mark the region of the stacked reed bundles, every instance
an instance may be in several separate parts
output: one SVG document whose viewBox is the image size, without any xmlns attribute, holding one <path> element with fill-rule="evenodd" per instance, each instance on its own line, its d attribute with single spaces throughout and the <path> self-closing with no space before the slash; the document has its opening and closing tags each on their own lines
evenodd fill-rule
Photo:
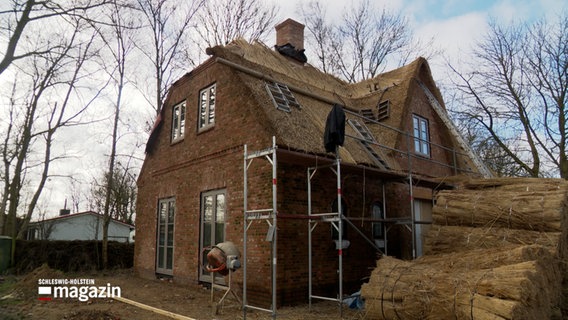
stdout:
<svg viewBox="0 0 568 320">
<path fill-rule="evenodd" d="M 476 227 L 500 227 L 514 229 L 533 230 L 547 232 L 562 232 L 564 216 L 566 212 L 565 199 L 566 201 L 566 190 L 540 191 L 529 191 L 461 190 L 445 190 L 438 193 L 436 197 L 436 202 L 432 214 L 433 224 Z"/>
<path fill-rule="evenodd" d="M 430 231 L 425 235 L 424 242 L 424 255 L 430 255 L 444 253 L 458 252 L 481 248 L 488 249 L 509 246 L 513 244 L 524 245 L 538 244 L 547 247 L 554 253 L 564 256 L 560 252 L 561 232 L 547 232 L 513 229 L 493 227 L 484 228 L 432 225 Z"/>
<path fill-rule="evenodd" d="M 568 224 L 566 223 L 568 191 L 568 181 L 560 179 L 511 178 L 497 178 L 493 179 L 464 179 L 457 183 L 458 189 L 438 192 L 432 214 L 433 224 L 431 230 L 426 236 L 424 250 L 428 254 L 463 251 L 468 249 L 497 247 L 511 243 L 522 244 L 542 244 L 556 251 L 559 257 L 565 262 L 568 257 Z"/>
<path fill-rule="evenodd" d="M 385 256 L 379 260 L 368 284 L 363 285 L 362 294 L 366 302 L 367 319 L 536 319 L 551 318 L 557 310 L 552 308 L 559 302 L 560 273 L 549 251 L 540 246 L 523 246 L 525 247 L 493 249 L 489 254 L 484 250 L 475 250 L 468 252 L 423 257 L 412 262 L 404 261 Z"/>
<path fill-rule="evenodd" d="M 459 189 L 490 189 L 502 191 L 541 191 L 568 190 L 568 182 L 563 179 L 549 179 L 527 178 L 493 178 L 491 179 L 464 179 L 460 181 L 456 181 Z"/>
</svg>

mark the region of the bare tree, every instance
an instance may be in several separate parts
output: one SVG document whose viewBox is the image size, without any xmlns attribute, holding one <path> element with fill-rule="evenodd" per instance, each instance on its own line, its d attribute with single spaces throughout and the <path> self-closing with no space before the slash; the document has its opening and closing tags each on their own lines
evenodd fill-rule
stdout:
<svg viewBox="0 0 568 320">
<path fill-rule="evenodd" d="M 472 61 L 468 72 L 461 72 L 451 66 L 457 78 L 455 83 L 461 94 L 462 107 L 458 111 L 459 117 L 472 122 L 497 144 L 506 157 L 517 166 L 519 174 L 536 177 L 556 174 L 568 180 L 568 162 L 566 152 L 566 142 L 568 131 L 566 120 L 566 104 L 568 89 L 568 14 L 564 13 L 556 22 L 551 24 L 543 20 L 533 25 L 517 24 L 503 26 L 493 21 L 485 38 L 477 44 Z"/>
<path fill-rule="evenodd" d="M 13 96 L 21 95 L 21 99 L 12 99 L 8 109 L 10 118 L 2 148 L 2 154 L 4 167 L 3 184 L 5 192 L 2 196 L 2 217 L 6 211 L 6 221 L 0 221 L 1 231 L 14 239 L 24 237 L 26 229 L 47 181 L 50 176 L 50 167 L 53 162 L 64 157 L 53 153 L 53 145 L 57 133 L 63 128 L 81 124 L 80 117 L 100 93 L 105 84 L 98 86 L 100 91 L 78 93 L 80 83 L 91 77 L 86 65 L 93 55 L 92 44 L 93 37 L 86 29 L 81 18 L 64 20 L 59 30 L 63 34 L 51 34 L 57 41 L 58 50 L 39 55 L 31 55 L 25 60 L 26 64 L 18 65 L 19 73 L 13 81 L 25 79 L 29 79 L 29 84 L 25 82 L 13 87 L 16 92 Z M 29 201 L 22 202 L 22 192 L 26 184 L 31 193 Z M 17 214 L 21 211 L 25 214 L 20 218 Z M 22 219 L 18 230 L 18 219 Z M 24 87 L 28 88 L 26 92 L 21 91 Z"/>
<path fill-rule="evenodd" d="M 187 56 L 188 49 L 188 36 L 190 29 L 195 26 L 191 24 L 197 10 L 202 6 L 205 0 L 195 0 L 179 2 L 174 0 L 137 0 L 138 8 L 143 15 L 146 28 L 139 29 L 145 34 L 150 31 L 150 42 L 137 45 L 140 51 L 152 62 L 154 87 L 153 94 L 144 95 L 153 107 L 156 115 L 160 112 L 168 89 L 174 81 L 189 67 L 195 63 Z M 153 103 L 150 96 L 154 96 Z"/>
<path fill-rule="evenodd" d="M 260 0 L 214 0 L 210 1 L 206 1 L 197 16 L 198 26 L 196 29 L 199 36 L 197 44 L 203 53 L 207 47 L 212 47 L 216 45 L 225 45 L 231 41 L 238 38 L 243 38 L 250 42 L 257 40 L 262 40 L 271 30 L 277 15 L 278 11 L 274 5 L 270 6 L 265 6 Z"/>
<path fill-rule="evenodd" d="M 99 29 L 99 34 L 111 59 L 112 63 L 106 65 L 106 70 L 113 81 L 113 85 L 115 93 L 111 140 L 111 145 L 105 184 L 104 189 L 102 241 L 102 266 L 106 269 L 108 265 L 108 230 L 111 219 L 112 193 L 113 186 L 115 185 L 114 176 L 117 154 L 117 145 L 119 137 L 119 128 L 121 111 L 123 107 L 123 99 L 122 99 L 127 78 L 127 57 L 134 47 L 134 43 L 132 37 L 134 22 L 129 8 L 120 5 L 114 0 L 112 9 L 106 12 L 109 27 L 108 33 Z"/>
<path fill-rule="evenodd" d="M 121 162 L 117 162 L 112 180 L 113 184 L 111 187 L 111 197 L 109 211 L 111 218 L 120 221 L 127 223 L 132 224 L 134 220 L 136 193 L 136 181 L 135 176 L 131 173 L 132 168 L 127 165 L 125 167 Z M 91 191 L 91 197 L 95 210 L 103 213 L 106 194 L 106 189 L 108 184 L 109 176 L 107 171 L 101 178 L 93 181 Z"/>
<path fill-rule="evenodd" d="M 0 61 L 0 75 L 15 61 L 33 56 L 44 55 L 50 52 L 65 49 L 45 39 L 45 41 L 38 42 L 33 46 L 27 46 L 24 50 L 18 51 L 20 41 L 25 35 L 29 25 L 39 21 L 44 22 L 50 18 L 66 16 L 70 18 L 86 18 L 89 10 L 96 8 L 105 4 L 107 0 L 77 0 L 67 1 L 45 0 L 40 1 L 36 0 L 12 0 L 10 9 L 0 11 L 0 35 L 7 40 L 7 45 L 3 57 Z"/>
<path fill-rule="evenodd" d="M 393 58 L 403 64 L 408 58 L 411 45 L 420 48 L 413 40 L 412 33 L 408 26 L 408 22 L 406 18 L 399 14 L 389 12 L 385 9 L 380 10 L 374 7 L 368 0 L 364 0 L 346 9 L 341 20 L 334 23 L 327 22 L 326 12 L 323 5 L 318 2 L 310 2 L 305 6 L 299 7 L 310 35 L 310 42 L 315 47 L 319 65 L 322 70 L 340 77 L 349 82 L 354 82 L 374 77 L 384 70 L 389 58 Z"/>
</svg>

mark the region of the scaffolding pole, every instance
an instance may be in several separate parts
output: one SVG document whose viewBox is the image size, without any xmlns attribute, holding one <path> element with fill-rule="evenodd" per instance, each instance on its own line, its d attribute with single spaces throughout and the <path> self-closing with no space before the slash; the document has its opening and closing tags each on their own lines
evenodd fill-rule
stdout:
<svg viewBox="0 0 568 320">
<path fill-rule="evenodd" d="M 246 144 L 244 146 L 244 172 L 243 197 L 244 223 L 243 246 L 243 298 L 242 302 L 243 318 L 246 319 L 248 309 L 262 311 L 271 313 L 272 318 L 276 319 L 276 310 L 277 292 L 276 288 L 277 254 L 277 174 L 276 139 L 273 135 L 272 142 L 272 147 L 267 149 L 249 153 Z M 271 282 L 272 304 L 270 309 L 263 308 L 248 304 L 247 295 L 247 233 L 250 226 L 253 222 L 257 220 L 266 221 L 268 225 L 267 240 L 271 242 Z M 248 170 L 253 159 L 264 157 L 272 166 L 272 208 L 248 210 Z"/>
<path fill-rule="evenodd" d="M 308 222 L 308 249 L 309 257 L 308 261 L 309 273 L 309 308 L 311 311 L 312 303 L 312 299 L 332 301 L 338 302 L 340 311 L 340 317 L 343 317 L 343 309 L 342 305 L 343 293 L 343 257 L 342 253 L 343 245 L 343 226 L 342 201 L 341 174 L 340 159 L 336 146 L 336 150 L 335 171 L 333 165 L 329 166 L 336 175 L 337 181 L 337 212 L 325 213 L 313 213 L 312 208 L 312 199 L 311 180 L 320 167 L 310 167 L 307 172 L 308 192 L 308 215 L 310 218 Z M 330 222 L 333 227 L 338 231 L 338 278 L 339 282 L 338 293 L 338 297 L 334 298 L 332 297 L 318 296 L 313 294 L 313 249 L 312 234 L 319 221 Z"/>
</svg>

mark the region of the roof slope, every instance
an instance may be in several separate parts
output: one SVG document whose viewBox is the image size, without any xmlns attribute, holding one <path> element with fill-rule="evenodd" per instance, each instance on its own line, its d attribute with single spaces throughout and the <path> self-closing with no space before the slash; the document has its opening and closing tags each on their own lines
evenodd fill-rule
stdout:
<svg viewBox="0 0 568 320">
<path fill-rule="evenodd" d="M 389 169 L 397 170 L 397 162 L 391 159 L 392 155 L 385 154 L 384 150 L 395 148 L 400 132 L 402 115 L 408 103 L 410 86 L 421 74 L 425 72 L 427 84 L 439 99 L 439 94 L 430 75 L 430 70 L 425 58 L 419 58 L 405 66 L 382 74 L 372 79 L 353 84 L 348 83 L 331 75 L 324 73 L 308 64 L 299 64 L 260 43 L 249 43 L 243 40 L 237 40 L 225 46 L 218 46 L 209 49 L 208 53 L 221 62 L 226 61 L 254 70 L 254 74 L 240 73 L 243 82 L 249 87 L 272 123 L 279 145 L 292 149 L 315 154 L 326 154 L 323 139 L 326 118 L 334 102 L 344 105 L 347 111 L 347 118 L 363 122 L 357 115 L 363 109 L 376 110 L 379 101 L 390 100 L 390 117 L 381 123 L 367 123 L 366 125 L 382 148 L 371 145 L 372 151 L 385 161 Z M 284 112 L 275 108 L 265 87 L 265 81 L 276 81 L 287 85 L 301 105 L 302 109 L 291 108 L 291 112 Z M 345 162 L 382 167 L 357 139 L 346 139 L 343 148 L 340 148 L 340 155 Z M 356 137 L 360 135 L 350 126 L 346 124 L 346 135 Z"/>
<path fill-rule="evenodd" d="M 351 84 L 331 75 L 327 74 L 308 64 L 302 64 L 284 56 L 259 42 L 250 43 L 240 38 L 227 45 L 210 48 L 206 51 L 212 57 L 198 68 L 202 68 L 215 62 L 224 64 L 240 71 L 236 73 L 254 96 L 255 100 L 268 119 L 267 125 L 277 138 L 277 144 L 282 148 L 319 155 L 326 155 L 323 139 L 326 118 L 334 102 L 345 106 L 347 122 L 357 121 L 357 124 L 346 125 L 346 136 L 361 137 L 355 127 L 366 127 L 376 142 L 363 144 L 359 139 L 346 138 L 343 147 L 339 149 L 340 156 L 344 162 L 371 166 L 392 171 L 399 171 L 400 152 L 394 150 L 402 140 L 401 136 L 409 134 L 407 121 L 410 102 L 420 83 L 424 84 L 433 94 L 443 107 L 443 100 L 433 80 L 427 61 L 421 57 L 407 65 L 355 84 Z M 291 107 L 289 112 L 276 109 L 266 83 L 278 82 L 288 87 L 302 108 Z M 376 115 L 378 103 L 388 100 L 390 116 L 380 122 L 369 122 L 358 115 L 364 110 L 371 110 Z M 147 145 L 147 151 L 150 150 L 163 117 L 159 117 Z"/>
</svg>

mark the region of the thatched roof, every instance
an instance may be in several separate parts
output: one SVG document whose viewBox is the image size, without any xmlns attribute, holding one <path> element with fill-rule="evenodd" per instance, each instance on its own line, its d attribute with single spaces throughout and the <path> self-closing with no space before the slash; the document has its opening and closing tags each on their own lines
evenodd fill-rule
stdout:
<svg viewBox="0 0 568 320">
<path fill-rule="evenodd" d="M 389 148 L 395 148 L 400 134 L 398 130 L 404 127 L 401 122 L 408 105 L 411 87 L 418 77 L 429 86 L 436 96 L 440 97 L 431 77 L 427 61 L 422 57 L 405 66 L 382 74 L 372 79 L 353 84 L 348 83 L 334 76 L 327 74 L 308 64 L 300 64 L 282 55 L 259 42 L 249 43 L 244 40 L 237 40 L 225 46 L 218 46 L 208 49 L 208 53 L 214 58 L 219 58 L 256 71 L 255 75 L 240 73 L 244 83 L 249 87 L 271 122 L 277 137 L 277 144 L 292 149 L 317 154 L 325 154 L 323 139 L 326 118 L 334 102 L 345 106 L 348 111 L 347 119 L 355 119 L 362 123 L 362 119 L 353 114 L 365 109 L 372 109 L 375 113 L 379 102 L 388 100 L 390 104 L 390 117 L 382 121 L 381 125 L 374 123 L 365 123 L 378 143 Z M 275 108 L 265 87 L 265 81 L 259 78 L 274 80 L 287 85 L 301 105 L 301 109 L 292 108 L 291 112 L 283 112 Z M 344 162 L 381 167 L 357 140 L 348 138 L 339 152 Z M 392 158 L 394 154 L 385 154 L 387 149 L 374 146 L 370 147 L 386 162 L 389 169 L 397 171 L 397 163 Z M 359 136 L 356 131 L 346 124 L 346 134 L 350 136 Z M 302 88 L 302 92 L 292 88 Z"/>
<path fill-rule="evenodd" d="M 374 78 L 353 84 L 348 83 L 338 78 L 323 72 L 309 64 L 299 63 L 258 42 L 252 43 L 239 39 L 227 45 L 210 48 L 206 51 L 211 57 L 207 62 L 198 68 L 217 62 L 223 63 L 238 70 L 237 74 L 253 95 L 259 108 L 265 113 L 269 128 L 276 136 L 279 147 L 311 154 L 326 155 L 323 140 L 326 118 L 334 103 L 345 106 L 347 119 L 354 119 L 365 125 L 381 147 L 371 144 L 370 149 L 383 160 L 383 163 L 378 162 L 358 139 L 346 138 L 343 147 L 338 150 L 343 162 L 368 166 L 399 172 L 398 162 L 395 158 L 400 157 L 400 153 L 389 151 L 396 148 L 401 138 L 401 131 L 409 131 L 403 122 L 407 116 L 412 94 L 417 85 L 417 80 L 423 82 L 443 105 L 441 96 L 433 81 L 427 61 L 423 58 L 419 58 L 407 65 L 381 74 Z M 273 81 L 287 85 L 302 108 L 291 108 L 290 112 L 285 112 L 276 108 L 265 84 Z M 361 110 L 370 109 L 376 114 L 378 104 L 388 100 L 390 105 L 390 116 L 380 122 L 368 122 L 358 116 Z M 360 136 L 350 125 L 346 125 L 346 135 L 354 137 Z"/>
</svg>

